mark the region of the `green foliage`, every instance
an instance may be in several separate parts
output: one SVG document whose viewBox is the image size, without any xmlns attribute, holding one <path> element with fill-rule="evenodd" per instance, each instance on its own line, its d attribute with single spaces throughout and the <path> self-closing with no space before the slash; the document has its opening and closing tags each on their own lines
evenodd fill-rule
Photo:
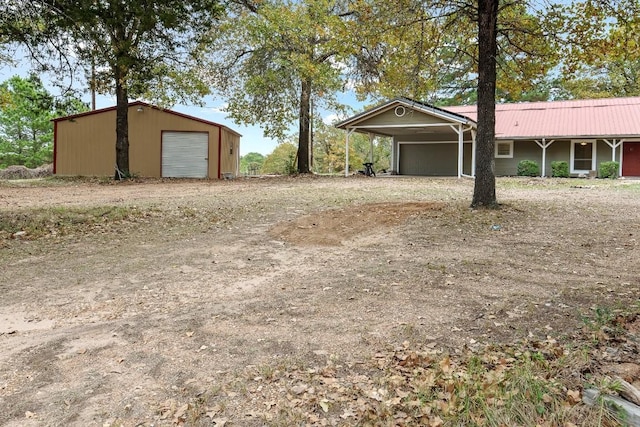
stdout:
<svg viewBox="0 0 640 427">
<path fill-rule="evenodd" d="M 298 149 L 302 157 L 300 167 L 304 170 L 308 140 L 309 118 L 311 114 L 311 102 L 314 108 L 343 109 L 334 94 L 345 87 L 343 68 L 350 51 L 347 35 L 348 22 L 346 6 L 338 2 L 323 0 L 268 0 L 251 5 L 244 1 L 245 7 L 229 10 L 229 14 L 216 29 L 216 38 L 210 49 L 213 63 L 209 68 L 214 86 L 228 98 L 228 114 L 238 123 L 249 125 L 260 125 L 266 135 L 282 140 L 290 131 L 292 123 L 298 122 Z"/>
<path fill-rule="evenodd" d="M 267 155 L 264 161 L 261 172 L 264 174 L 277 174 L 290 175 L 296 172 L 297 149 L 295 145 L 289 142 L 283 142 L 278 145 L 271 154 Z"/>
<path fill-rule="evenodd" d="M 77 99 L 70 96 L 60 99 L 55 99 L 46 89 L 39 78 L 33 74 L 26 78 L 15 76 L 0 84 L 0 98 L 2 105 L 0 112 L 0 167 L 6 167 L 12 165 L 23 165 L 30 168 L 34 168 L 46 163 L 52 162 L 53 128 L 51 119 L 59 115 L 73 114 L 87 110 L 87 106 Z"/>
<path fill-rule="evenodd" d="M 576 2 L 564 7 L 563 14 L 567 16 L 564 23 L 564 33 L 567 40 L 563 47 L 565 58 L 558 94 L 560 98 L 594 98 L 635 96 L 640 95 L 640 45 L 637 34 L 640 29 L 640 3 L 636 0 L 618 0 L 614 1 L 605 1 L 597 5 L 592 2 Z"/>
<path fill-rule="evenodd" d="M 607 178 L 614 179 L 618 178 L 619 167 L 619 163 L 615 161 L 604 162 L 600 163 L 599 168 L 599 178 Z"/>
<path fill-rule="evenodd" d="M 373 93 L 383 98 L 406 96 L 440 105 L 473 104 L 477 102 L 478 53 L 477 32 L 477 3 L 467 1 L 457 2 L 440 1 L 424 2 L 377 2 L 374 7 L 367 3 L 361 4 L 359 14 L 362 26 L 353 37 L 367 47 L 359 52 L 356 58 L 358 79 L 356 89 L 363 97 Z M 537 6 L 534 2 L 511 2 L 500 8 L 497 31 L 498 55 L 497 98 L 503 101 L 538 100 L 548 98 L 548 88 L 543 83 L 548 72 L 558 64 L 556 38 L 548 36 L 555 28 L 546 17 L 548 10 L 536 10 Z"/>
<path fill-rule="evenodd" d="M 582 320 L 588 328 L 592 330 L 597 331 L 601 330 L 602 328 L 611 324 L 615 318 L 615 316 L 610 308 L 606 307 L 595 307 L 593 310 L 593 316 L 582 316 Z"/>
<path fill-rule="evenodd" d="M 195 91 L 200 96 L 202 90 L 208 91 L 200 76 L 195 77 L 199 58 L 193 54 L 200 44 L 207 40 L 207 34 L 222 11 L 220 4 L 217 0 L 141 0 L 90 2 L 78 2 L 74 0 L 57 0 L 50 2 L 31 2 L 23 0 L 7 0 L 0 10 L 10 15 L 11 42 L 26 45 L 46 70 L 54 73 L 54 77 L 71 78 L 72 65 L 88 71 L 93 66 L 95 70 L 95 85 L 98 93 L 113 94 L 117 84 L 124 85 L 132 97 L 139 97 L 171 103 Z M 73 49 L 73 57 L 69 56 L 55 46 Z M 52 41 L 58 42 L 52 46 Z"/>
<path fill-rule="evenodd" d="M 534 161 L 528 160 L 523 160 L 518 163 L 517 170 L 517 176 L 527 176 L 534 177 L 540 175 L 540 169 L 538 163 Z"/>
<path fill-rule="evenodd" d="M 552 163 L 551 161 L 552 177 L 566 178 L 569 177 L 569 165 L 567 161 L 553 161 Z"/>
<path fill-rule="evenodd" d="M 240 157 L 240 173 L 250 175 L 255 175 L 259 173 L 265 160 L 265 156 L 260 153 L 254 152 L 250 152 L 245 155 Z"/>
<path fill-rule="evenodd" d="M 344 173 L 346 141 L 344 132 L 334 127 L 318 121 L 314 139 L 314 162 L 313 169 L 315 173 L 324 174 Z M 350 173 L 363 168 L 362 164 L 371 160 L 371 143 L 367 134 L 354 133 L 350 136 L 349 151 L 349 157 Z M 373 167 L 375 171 L 390 170 L 391 144 L 387 138 L 376 137 L 373 143 Z"/>
<path fill-rule="evenodd" d="M 124 117 L 130 96 L 154 100 L 164 105 L 183 99 L 197 101 L 210 90 L 202 78 L 202 56 L 195 53 L 207 40 L 212 28 L 222 9 L 218 0 L 154 0 L 98 1 L 55 0 L 51 2 L 34 2 L 23 0 L 7 0 L 0 5 L 0 15 L 8 17 L 6 26 L 13 42 L 25 45 L 37 61 L 56 76 L 72 78 L 77 68 L 96 70 L 92 83 L 98 93 L 115 93 L 117 106 L 116 121 L 116 162 L 118 169 L 125 174 L 129 174 L 128 125 Z M 73 60 L 66 51 L 73 51 Z"/>
</svg>

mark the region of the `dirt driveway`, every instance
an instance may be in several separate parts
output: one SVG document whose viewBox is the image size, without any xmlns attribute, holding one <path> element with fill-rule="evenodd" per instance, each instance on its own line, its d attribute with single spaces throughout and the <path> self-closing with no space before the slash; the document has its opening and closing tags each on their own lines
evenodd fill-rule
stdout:
<svg viewBox="0 0 640 427">
<path fill-rule="evenodd" d="M 50 216 L 40 234 L 3 231 L 0 247 L 0 426 L 70 425 L 268 425 L 278 405 L 278 395 L 260 396 L 258 382 L 284 366 L 324 366 L 328 360 L 357 370 L 359 363 L 387 347 L 413 343 L 452 352 L 521 338 L 569 335 L 583 325 L 581 319 L 601 307 L 616 308 L 638 303 L 640 292 L 640 181 L 505 179 L 498 180 L 499 211 L 473 211 L 468 208 L 474 186 L 470 180 L 413 178 L 253 178 L 219 182 L 182 181 L 111 184 L 55 181 L 45 185 L 0 183 L 0 222 L 17 217 Z M 116 220 L 60 223 L 63 215 L 93 208 L 122 209 L 126 213 Z"/>
</svg>

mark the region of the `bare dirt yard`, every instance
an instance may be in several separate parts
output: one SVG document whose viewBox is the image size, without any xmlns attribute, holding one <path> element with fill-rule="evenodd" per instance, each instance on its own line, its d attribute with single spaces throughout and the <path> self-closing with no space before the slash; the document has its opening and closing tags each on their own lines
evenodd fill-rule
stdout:
<svg viewBox="0 0 640 427">
<path fill-rule="evenodd" d="M 407 382 L 425 360 L 438 360 L 440 372 L 456 371 L 458 356 L 524 340 L 546 355 L 584 346 L 582 365 L 566 366 L 571 384 L 558 393 L 580 392 L 591 375 L 622 375 L 632 383 L 639 380 L 639 316 L 606 326 L 631 308 L 640 313 L 640 180 L 498 179 L 499 210 L 470 210 L 473 183 L 469 180 L 396 177 L 380 178 L 338 178 L 298 177 L 241 179 L 226 181 L 145 181 L 117 183 L 55 179 L 0 182 L 0 426 L 323 425 L 443 425 L 424 398 L 409 411 L 416 387 Z M 440 413 L 453 404 L 450 390 L 438 397 Z M 587 331 L 592 340 L 576 341 Z M 581 396 L 569 393 L 577 407 Z M 568 419 L 554 425 L 572 425 Z"/>
</svg>

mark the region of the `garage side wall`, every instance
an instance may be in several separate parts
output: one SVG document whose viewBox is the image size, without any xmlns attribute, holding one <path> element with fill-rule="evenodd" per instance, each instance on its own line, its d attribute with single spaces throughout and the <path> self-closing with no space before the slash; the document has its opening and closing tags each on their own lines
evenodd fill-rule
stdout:
<svg viewBox="0 0 640 427">
<path fill-rule="evenodd" d="M 56 174 L 61 175 L 106 176 L 114 175 L 115 167 L 115 124 L 116 116 L 115 111 L 110 111 L 99 114 L 84 116 L 69 120 L 64 120 L 57 122 L 56 144 Z"/>
<path fill-rule="evenodd" d="M 222 130 L 221 165 L 221 175 L 229 174 L 235 177 L 237 177 L 239 173 L 239 162 L 240 140 L 239 136 L 223 128 Z"/>
</svg>

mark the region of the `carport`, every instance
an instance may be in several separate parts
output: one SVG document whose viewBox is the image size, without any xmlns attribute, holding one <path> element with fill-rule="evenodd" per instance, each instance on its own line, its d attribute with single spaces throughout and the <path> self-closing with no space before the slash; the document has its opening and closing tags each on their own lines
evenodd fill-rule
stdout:
<svg viewBox="0 0 640 427">
<path fill-rule="evenodd" d="M 376 135 L 392 137 L 392 172 L 403 175 L 462 176 L 475 177 L 476 122 L 465 116 L 447 111 L 437 107 L 404 98 L 396 98 L 338 123 L 336 127 L 346 131 L 346 153 L 345 176 L 349 176 L 349 140 L 353 132 L 368 134 L 372 144 Z"/>
</svg>

